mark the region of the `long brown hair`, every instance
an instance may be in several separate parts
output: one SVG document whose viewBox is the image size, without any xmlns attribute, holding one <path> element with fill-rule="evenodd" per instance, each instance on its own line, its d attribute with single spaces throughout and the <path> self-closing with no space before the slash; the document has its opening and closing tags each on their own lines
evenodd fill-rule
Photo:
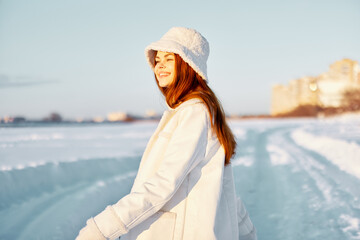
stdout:
<svg viewBox="0 0 360 240">
<path fill-rule="evenodd" d="M 236 144 L 235 138 L 226 121 L 225 114 L 220 102 L 214 93 L 207 84 L 205 80 L 190 67 L 178 54 L 175 54 L 175 77 L 173 82 L 166 87 L 161 87 L 156 79 L 158 87 L 165 97 L 167 103 L 171 108 L 175 108 L 183 102 L 195 98 L 200 98 L 206 105 L 210 115 L 212 129 L 216 133 L 220 143 L 225 148 L 225 165 L 229 164 L 231 157 L 235 154 Z M 156 56 L 155 52 L 154 56 Z"/>
</svg>

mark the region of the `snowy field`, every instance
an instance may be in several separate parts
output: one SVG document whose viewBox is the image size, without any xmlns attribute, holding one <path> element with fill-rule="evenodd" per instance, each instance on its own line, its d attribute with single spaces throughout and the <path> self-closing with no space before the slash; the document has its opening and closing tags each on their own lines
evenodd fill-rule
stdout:
<svg viewBox="0 0 360 240">
<path fill-rule="evenodd" d="M 350 117 L 321 120 L 307 119 L 279 120 L 258 120 L 232 121 L 231 126 L 238 140 L 237 154 L 232 163 L 235 177 L 237 192 L 242 198 L 258 231 L 259 240 L 289 240 L 324 239 L 331 240 L 360 239 L 360 117 Z M 63 126 L 20 128 L 0 128 L 0 240 L 25 240 L 74 239 L 80 229 L 88 218 L 102 211 L 106 205 L 114 203 L 130 191 L 142 153 L 157 123 L 136 123 L 132 124 L 85 126 Z"/>
</svg>

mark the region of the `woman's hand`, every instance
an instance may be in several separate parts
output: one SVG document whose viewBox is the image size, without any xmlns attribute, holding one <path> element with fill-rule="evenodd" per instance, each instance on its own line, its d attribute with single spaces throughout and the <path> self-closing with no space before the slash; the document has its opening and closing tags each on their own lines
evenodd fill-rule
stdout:
<svg viewBox="0 0 360 240">
<path fill-rule="evenodd" d="M 85 227 L 80 230 L 79 234 L 76 238 L 76 240 L 106 240 L 106 239 L 99 231 L 93 219 L 92 218 L 87 221 L 87 225 Z"/>
<path fill-rule="evenodd" d="M 92 237 L 94 235 L 91 232 L 91 231 L 88 226 L 86 226 L 80 230 L 79 234 L 76 239 L 77 240 L 85 240 L 96 239 Z"/>
</svg>

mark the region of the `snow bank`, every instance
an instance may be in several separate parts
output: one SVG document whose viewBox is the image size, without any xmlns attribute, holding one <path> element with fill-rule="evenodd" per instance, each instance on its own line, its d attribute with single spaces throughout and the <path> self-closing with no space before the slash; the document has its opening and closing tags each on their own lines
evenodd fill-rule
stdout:
<svg viewBox="0 0 360 240">
<path fill-rule="evenodd" d="M 235 159 L 231 161 L 232 166 L 238 166 L 243 165 L 241 166 L 249 167 L 253 165 L 254 161 L 254 159 L 250 156 L 242 156 L 244 157 L 240 157 Z"/>
<path fill-rule="evenodd" d="M 275 145 L 269 144 L 266 148 L 269 153 L 272 165 L 283 165 L 288 164 L 291 162 L 291 158 L 288 153 L 283 150 L 279 147 Z"/>
<path fill-rule="evenodd" d="M 241 139 L 245 139 L 247 134 L 247 133 L 246 129 L 242 128 L 233 128 L 232 130 L 233 134 L 237 137 L 235 138 Z"/>
<path fill-rule="evenodd" d="M 341 122 L 345 122 L 347 123 L 351 121 L 355 121 L 358 122 L 360 118 L 360 111 L 355 111 L 357 112 L 347 112 L 340 114 L 331 116 L 323 117 L 324 120 L 328 120 L 332 121 L 335 120 L 339 120 Z"/>
<path fill-rule="evenodd" d="M 343 140 L 335 139 L 324 136 L 316 136 L 300 129 L 296 129 L 298 130 L 293 131 L 291 136 L 296 143 L 301 146 L 308 149 L 316 152 L 325 157 L 334 164 L 338 166 L 342 170 L 360 179 L 360 146 L 354 142 L 348 142 Z"/>
<path fill-rule="evenodd" d="M 340 224 L 343 226 L 342 229 L 343 232 L 347 233 L 353 237 L 353 239 L 360 239 L 360 219 L 344 214 L 343 213 L 340 217 Z"/>
<path fill-rule="evenodd" d="M 142 155 L 148 140 L 156 128 L 156 123 L 137 123 L 139 124 L 119 125 L 107 125 L 91 126 L 45 127 L 21 128 L 7 128 L 1 129 L 0 138 L 0 171 L 20 170 L 31 167 L 34 168 L 50 163 L 55 165 L 60 163 L 69 162 L 74 162 L 91 159 L 114 158 L 118 159 L 132 157 Z"/>
</svg>

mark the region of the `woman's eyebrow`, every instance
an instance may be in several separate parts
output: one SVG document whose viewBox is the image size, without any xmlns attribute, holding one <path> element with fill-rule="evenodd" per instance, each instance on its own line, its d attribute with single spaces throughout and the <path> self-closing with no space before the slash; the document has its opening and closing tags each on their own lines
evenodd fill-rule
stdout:
<svg viewBox="0 0 360 240">
<path fill-rule="evenodd" d="M 170 52 L 169 54 L 164 55 L 164 57 L 173 56 Z M 155 59 L 159 59 L 161 57 L 157 56 L 156 55 Z"/>
</svg>

